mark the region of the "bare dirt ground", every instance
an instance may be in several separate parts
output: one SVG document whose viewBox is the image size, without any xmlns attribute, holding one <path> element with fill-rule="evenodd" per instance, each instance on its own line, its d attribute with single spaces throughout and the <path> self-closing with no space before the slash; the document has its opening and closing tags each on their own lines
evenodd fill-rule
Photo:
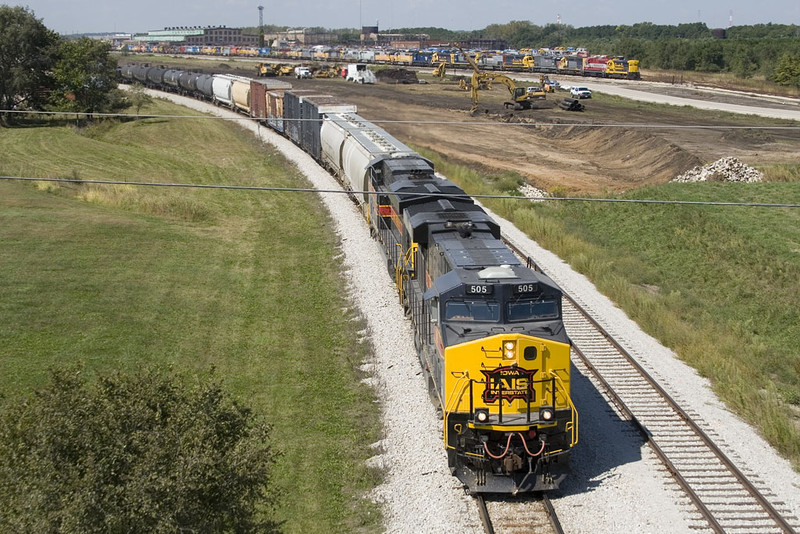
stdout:
<svg viewBox="0 0 800 534">
<path fill-rule="evenodd" d="M 315 89 L 358 106 L 359 114 L 381 126 L 404 142 L 432 150 L 471 166 L 519 172 L 536 188 L 567 193 L 599 193 L 605 191 L 622 191 L 649 184 L 665 183 L 695 166 L 707 164 L 724 157 L 736 157 L 744 163 L 757 168 L 783 163 L 800 164 L 800 131 L 763 128 L 790 125 L 797 127 L 797 123 L 683 107 L 626 102 L 618 98 L 596 93 L 594 98 L 582 101 L 587 109 L 582 112 L 568 112 L 559 108 L 558 103 L 570 94 L 562 90 L 551 94 L 533 110 L 507 111 L 503 105 L 509 92 L 498 83 L 494 89 L 480 91 L 479 109 L 473 117 L 469 112 L 471 101 L 469 93 L 459 88 L 457 77 L 425 84 L 397 84 L 380 82 L 374 85 L 357 85 L 339 79 L 274 78 L 300 89 Z M 723 92 L 712 94 L 685 86 L 636 82 L 631 85 L 643 90 L 684 97 L 753 105 L 754 97 Z M 253 71 L 247 62 L 245 70 L 226 62 L 210 61 L 199 70 L 211 73 L 222 72 L 252 77 Z M 585 78 L 561 79 L 563 84 L 582 84 Z M 764 107 L 787 105 L 766 101 Z"/>
<path fill-rule="evenodd" d="M 404 142 L 431 149 L 468 164 L 519 172 L 534 186 L 547 190 L 558 188 L 570 192 L 620 191 L 648 184 L 663 183 L 697 165 L 709 163 L 723 157 L 734 156 L 755 167 L 780 163 L 800 163 L 800 132 L 793 130 L 736 129 L 731 127 L 754 124 L 742 118 L 715 112 L 697 112 L 697 122 L 689 122 L 696 115 L 681 108 L 656 107 L 642 104 L 621 107 L 616 100 L 599 97 L 583 101 L 587 109 L 583 112 L 567 112 L 556 106 L 568 93 L 561 91 L 550 95 L 533 110 L 509 111 L 502 106 L 508 94 L 503 86 L 480 92 L 480 106 L 474 117 L 469 114 L 470 96 L 454 82 L 406 85 L 379 84 L 362 86 L 338 80 L 315 79 L 301 80 L 289 79 L 295 87 L 320 89 L 321 94 L 333 94 L 357 105 L 361 115 L 383 127 Z M 778 124 L 766 119 L 755 119 L 759 125 Z M 701 123 L 705 128 L 686 128 Z"/>
</svg>

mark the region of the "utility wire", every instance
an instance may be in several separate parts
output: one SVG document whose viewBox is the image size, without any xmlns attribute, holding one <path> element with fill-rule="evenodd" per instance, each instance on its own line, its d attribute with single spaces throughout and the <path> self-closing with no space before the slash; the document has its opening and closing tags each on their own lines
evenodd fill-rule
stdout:
<svg viewBox="0 0 800 534">
<path fill-rule="evenodd" d="M 443 125 L 474 126 L 569 127 L 581 127 L 598 129 L 611 128 L 642 129 L 719 129 L 800 130 L 800 125 L 792 126 L 751 126 L 664 124 L 624 124 L 581 123 L 517 122 L 476 121 L 433 121 L 379 120 L 369 119 L 370 123 L 381 124 Z M 183 115 L 136 114 L 73 112 L 12 110 L 0 110 L 1 113 L 62 116 L 76 117 L 80 116 L 91 117 L 142 119 L 158 118 L 163 119 L 191 119 L 237 121 L 258 121 L 263 119 L 241 116 Z M 282 118 L 282 122 L 321 122 L 325 119 L 303 119 L 299 118 L 291 119 Z"/>
<path fill-rule="evenodd" d="M 434 196 L 440 198 L 463 198 L 467 196 L 472 198 L 514 200 L 545 201 L 594 202 L 638 204 L 688 205 L 707 206 L 763 207 L 770 208 L 800 208 L 800 204 L 767 203 L 755 202 L 688 201 L 673 200 L 639 199 L 590 198 L 576 197 L 536 197 L 504 195 L 472 194 L 474 195 L 444 193 L 416 192 L 396 192 L 391 194 L 401 197 L 413 197 Z M 142 186 L 228 190 L 236 190 L 274 192 L 363 195 L 384 195 L 386 192 L 368 191 L 357 191 L 337 189 L 291 188 L 255 186 L 218 185 L 210 184 L 191 184 L 152 182 L 74 179 L 40 178 L 0 176 L 0 180 L 13 181 L 33 181 L 82 184 Z"/>
</svg>

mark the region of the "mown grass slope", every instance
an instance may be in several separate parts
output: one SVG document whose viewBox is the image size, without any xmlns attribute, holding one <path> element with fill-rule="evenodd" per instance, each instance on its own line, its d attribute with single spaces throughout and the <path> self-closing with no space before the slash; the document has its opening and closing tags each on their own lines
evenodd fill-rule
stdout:
<svg viewBox="0 0 800 534">
<path fill-rule="evenodd" d="M 234 394 L 273 425 L 274 446 L 282 451 L 275 478 L 281 489 L 280 514 L 286 532 L 373 531 L 380 528 L 380 510 L 365 497 L 378 479 L 363 463 L 370 454 L 369 444 L 379 439 L 380 425 L 373 392 L 363 385 L 358 367 L 369 351 L 359 340 L 360 323 L 351 311 L 337 260 L 337 243 L 324 210 L 315 196 L 301 194 L 0 181 L 0 376 L 0 391 L 6 395 L 25 394 L 43 384 L 49 367 L 76 362 L 93 369 L 133 369 L 153 362 L 192 372 L 213 366 Z M 304 180 L 279 154 L 256 144 L 251 135 L 222 120 L 148 119 L 123 123 L 103 122 L 89 127 L 51 121 L 0 131 L 0 175 L 13 176 L 294 187 Z M 156 100 L 146 114 L 187 115 L 188 110 Z"/>
<path fill-rule="evenodd" d="M 800 467 L 800 270 L 800 208 L 781 208 L 581 202 L 530 202 L 523 200 L 486 200 L 486 204 L 593 281 L 600 291 L 616 302 L 633 320 L 711 380 L 715 391 L 736 413 L 754 425 L 779 451 Z M 624 199 L 800 204 L 800 183 L 795 181 L 776 183 L 719 183 L 669 184 L 644 188 L 613 196 Z M 434 160 L 438 170 L 473 194 L 506 194 L 515 190 L 523 178 L 510 173 L 495 175 L 474 171 L 425 150 L 424 154 Z"/>
</svg>

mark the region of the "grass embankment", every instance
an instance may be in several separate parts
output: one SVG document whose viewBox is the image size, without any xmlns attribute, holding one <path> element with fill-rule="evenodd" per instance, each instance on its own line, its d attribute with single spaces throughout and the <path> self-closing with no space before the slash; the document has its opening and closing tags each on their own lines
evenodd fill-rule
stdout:
<svg viewBox="0 0 800 534">
<path fill-rule="evenodd" d="M 379 509 L 364 497 L 378 480 L 364 465 L 371 443 L 379 439 L 380 424 L 373 393 L 361 384 L 358 368 L 368 349 L 358 342 L 360 327 L 349 307 L 329 220 L 315 196 L 298 194 L 121 186 L 61 185 L 0 181 L 0 379 L 2 394 L 24 394 L 44 384 L 48 367 L 83 361 L 88 370 L 133 369 L 146 364 L 170 365 L 187 372 L 215 367 L 232 393 L 273 425 L 273 445 L 283 452 L 276 467 L 276 480 L 283 492 L 278 519 L 286 520 L 285 532 L 375 531 L 381 527 Z M 257 145 L 252 136 L 224 121 L 156 118 L 126 123 L 102 123 L 83 129 L 56 123 L 2 130 L 0 137 L 0 175 L 267 186 L 301 186 L 304 180 L 278 153 Z M 159 101 L 142 113 L 180 115 L 190 111 Z"/>
<path fill-rule="evenodd" d="M 674 350 L 682 359 L 712 381 L 715 392 L 737 413 L 755 426 L 797 468 L 800 464 L 800 239 L 800 209 L 573 202 L 530 203 L 524 200 L 486 201 L 487 205 L 588 277 L 646 331 Z M 668 184 L 625 193 L 618 198 L 773 203 L 800 203 L 800 182 L 737 184 L 729 183 Z M 512 174 L 492 176 L 449 162 L 429 151 L 420 151 L 433 160 L 438 170 L 474 194 L 514 191 L 522 178 Z"/>
<path fill-rule="evenodd" d="M 758 94 L 768 94 L 795 98 L 800 97 L 800 89 L 796 86 L 781 86 L 772 81 L 768 80 L 762 75 L 758 75 L 747 78 L 742 78 L 730 73 L 716 73 L 692 71 L 677 71 L 642 69 L 642 80 L 660 82 L 680 85 L 689 84 L 750 92 Z"/>
</svg>

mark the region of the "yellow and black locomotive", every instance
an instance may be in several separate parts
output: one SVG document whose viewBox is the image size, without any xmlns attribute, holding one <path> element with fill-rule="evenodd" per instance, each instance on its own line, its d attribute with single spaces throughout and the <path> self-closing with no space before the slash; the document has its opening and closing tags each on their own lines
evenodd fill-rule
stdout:
<svg viewBox="0 0 800 534">
<path fill-rule="evenodd" d="M 578 416 L 570 396 L 570 342 L 563 327 L 560 290 L 551 279 L 525 266 L 500 239 L 500 226 L 457 185 L 434 174 L 433 165 L 381 129 L 355 116 L 337 116 L 322 124 L 324 149 L 326 127 L 340 129 L 335 138 L 344 144 L 330 153 L 349 156 L 340 160 L 344 173 L 355 152 L 363 154 L 349 180 L 370 219 L 370 226 L 383 245 L 398 291 L 415 326 L 415 341 L 434 401 L 441 410 L 444 423 L 444 442 L 451 470 L 472 493 L 512 493 L 555 489 L 567 473 L 569 452 L 577 442 Z"/>
</svg>

